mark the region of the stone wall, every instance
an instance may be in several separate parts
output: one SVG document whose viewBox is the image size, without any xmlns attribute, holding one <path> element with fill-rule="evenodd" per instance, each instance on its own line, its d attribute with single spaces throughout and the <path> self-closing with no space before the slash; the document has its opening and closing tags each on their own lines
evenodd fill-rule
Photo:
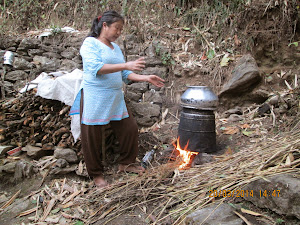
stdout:
<svg viewBox="0 0 300 225">
<path fill-rule="evenodd" d="M 60 34 L 36 37 L 2 37 L 0 41 L 0 52 L 1 62 L 0 67 L 2 75 L 5 68 L 4 84 L 5 94 L 6 98 L 14 97 L 25 84 L 33 80 L 43 72 L 49 73 L 59 71 L 66 71 L 70 72 L 77 68 L 82 70 L 82 61 L 79 52 L 80 47 L 82 42 L 86 36 L 86 33 L 60 33 Z M 126 100 L 140 126 L 151 126 L 160 118 L 163 99 L 162 99 L 164 88 L 158 88 L 150 84 L 144 83 L 134 83 L 124 86 Z M 146 67 L 144 71 L 139 74 L 154 74 L 165 78 L 167 74 L 167 69 L 156 55 L 155 46 L 152 44 L 146 47 L 137 41 L 133 35 L 128 35 L 118 41 L 118 43 L 123 51 L 128 62 L 134 60 L 142 56 L 146 57 Z M 13 66 L 3 65 L 3 57 L 6 51 L 12 51 L 15 57 Z"/>
</svg>

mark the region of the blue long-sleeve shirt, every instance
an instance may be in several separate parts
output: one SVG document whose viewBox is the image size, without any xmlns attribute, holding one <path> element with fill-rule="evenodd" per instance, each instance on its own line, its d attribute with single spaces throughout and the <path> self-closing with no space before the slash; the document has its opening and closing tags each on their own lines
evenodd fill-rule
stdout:
<svg viewBox="0 0 300 225">
<path fill-rule="evenodd" d="M 117 44 L 112 43 L 113 49 L 103 43 L 94 37 L 87 37 L 84 41 L 80 49 L 80 53 L 83 61 L 83 79 L 80 90 L 76 97 L 73 105 L 70 111 L 70 115 L 79 114 L 80 112 L 81 89 L 83 89 L 84 95 L 83 94 L 84 99 L 83 112 L 81 123 L 88 125 L 104 125 L 113 120 L 121 120 L 128 117 L 128 112 L 126 106 L 122 89 L 122 81 L 128 83 L 127 77 L 133 71 L 124 70 L 124 71 L 107 74 L 97 75 L 97 72 L 102 68 L 104 64 L 117 64 L 125 62 L 123 54 L 121 50 Z"/>
</svg>

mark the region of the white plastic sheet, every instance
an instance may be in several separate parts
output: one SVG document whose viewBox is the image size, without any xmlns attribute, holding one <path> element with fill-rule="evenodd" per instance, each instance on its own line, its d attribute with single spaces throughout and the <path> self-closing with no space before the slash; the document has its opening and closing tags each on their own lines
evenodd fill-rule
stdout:
<svg viewBox="0 0 300 225">
<path fill-rule="evenodd" d="M 34 80 L 21 89 L 20 92 L 23 93 L 33 88 L 37 87 L 37 95 L 47 99 L 57 100 L 62 102 L 71 107 L 78 92 L 82 81 L 83 71 L 79 70 L 80 69 L 75 69 L 70 73 L 63 71 L 51 73 L 48 74 L 44 72 L 41 74 Z M 75 143 L 80 135 L 80 119 L 79 115 L 73 115 L 71 122 L 71 131 L 75 141 Z"/>
</svg>

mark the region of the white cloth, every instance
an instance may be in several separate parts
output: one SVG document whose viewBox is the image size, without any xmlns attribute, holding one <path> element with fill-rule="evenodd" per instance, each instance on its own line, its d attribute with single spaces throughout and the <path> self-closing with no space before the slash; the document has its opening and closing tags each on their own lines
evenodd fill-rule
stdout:
<svg viewBox="0 0 300 225">
<path fill-rule="evenodd" d="M 62 102 L 67 105 L 72 106 L 72 105 L 81 85 L 83 74 L 83 70 L 75 69 L 70 73 L 63 71 L 51 73 L 48 74 L 44 72 L 39 75 L 36 79 L 32 81 L 19 91 L 23 93 L 29 90 L 37 87 L 37 95 L 47 99 L 57 100 Z M 73 115 L 71 121 L 71 131 L 75 141 L 75 143 L 80 135 L 80 115 Z"/>
</svg>

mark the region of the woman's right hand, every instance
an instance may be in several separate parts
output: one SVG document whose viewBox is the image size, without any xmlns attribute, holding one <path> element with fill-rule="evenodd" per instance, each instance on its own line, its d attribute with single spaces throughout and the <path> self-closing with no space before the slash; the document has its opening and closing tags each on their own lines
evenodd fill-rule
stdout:
<svg viewBox="0 0 300 225">
<path fill-rule="evenodd" d="M 144 57 L 142 57 L 134 61 L 130 61 L 126 63 L 127 70 L 136 71 L 142 71 L 145 67 L 145 62 L 146 64 Z"/>
</svg>

